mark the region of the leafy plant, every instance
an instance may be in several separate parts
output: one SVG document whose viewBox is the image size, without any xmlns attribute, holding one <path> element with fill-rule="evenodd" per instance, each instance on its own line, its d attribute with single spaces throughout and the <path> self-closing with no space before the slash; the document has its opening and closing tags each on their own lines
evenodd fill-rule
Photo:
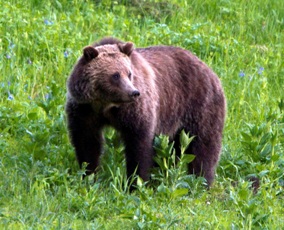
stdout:
<svg viewBox="0 0 284 230">
<path fill-rule="evenodd" d="M 186 150 L 190 144 L 194 137 L 195 136 L 190 136 L 183 131 L 180 134 L 180 155 L 178 156 L 174 147 L 174 142 L 170 142 L 168 136 L 162 135 L 155 137 L 154 146 L 156 152 L 155 161 L 158 166 L 153 171 L 152 175 L 152 179 L 155 185 L 155 181 L 159 182 L 157 186 L 157 190 L 159 193 L 163 193 L 167 196 L 174 198 L 175 197 L 182 196 L 188 193 L 190 189 L 190 185 L 194 176 L 187 174 L 187 164 L 194 160 L 195 156 L 191 154 L 186 153 Z"/>
</svg>

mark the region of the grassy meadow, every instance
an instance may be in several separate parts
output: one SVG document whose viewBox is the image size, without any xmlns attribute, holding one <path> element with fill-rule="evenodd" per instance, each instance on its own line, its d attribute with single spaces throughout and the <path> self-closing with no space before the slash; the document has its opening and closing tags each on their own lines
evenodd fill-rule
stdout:
<svg viewBox="0 0 284 230">
<path fill-rule="evenodd" d="M 105 1 L 35 0 L 0 0 L 0 195 L 0 229 L 233 229 L 283 229 L 284 223 L 284 0 L 237 0 L 174 0 L 170 1 L 154 0 L 144 1 L 132 0 Z M 166 137 L 157 138 L 155 143 L 162 168 L 153 170 L 150 186 L 139 180 L 137 190 L 130 194 L 126 185 L 125 164 L 122 145 L 116 132 L 111 129 L 106 130 L 105 153 L 102 157 L 102 164 L 95 183 L 93 177 L 82 180 L 83 171 L 78 167 L 73 149 L 68 139 L 64 109 L 66 97 L 66 80 L 75 62 L 82 53 L 82 48 L 105 36 L 112 36 L 135 43 L 137 47 L 162 44 L 180 46 L 194 53 L 215 70 L 222 82 L 227 100 L 227 117 L 224 133 L 222 155 L 216 173 L 215 183 L 209 191 L 204 188 L 204 179 L 186 175 L 183 164 L 175 165 L 170 155 L 171 146 Z M 257 176 L 261 183 L 254 195 L 249 176 Z M 184 136 L 183 145 L 190 141 Z"/>
</svg>

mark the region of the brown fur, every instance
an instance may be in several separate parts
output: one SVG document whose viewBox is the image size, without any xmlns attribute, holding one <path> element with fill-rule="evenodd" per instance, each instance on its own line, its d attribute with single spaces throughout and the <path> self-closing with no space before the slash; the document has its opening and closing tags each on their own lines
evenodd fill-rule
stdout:
<svg viewBox="0 0 284 230">
<path fill-rule="evenodd" d="M 195 160 L 188 165 L 189 173 L 204 176 L 210 186 L 214 178 L 215 168 L 220 155 L 222 134 L 225 116 L 225 99 L 219 79 L 209 67 L 188 51 L 177 47 L 159 46 L 134 49 L 132 43 L 124 43 L 112 38 L 107 38 L 84 49 L 83 55 L 76 65 L 68 81 L 68 98 L 66 108 L 70 137 L 80 165 L 84 162 L 88 163 L 87 174 L 94 173 L 99 163 L 99 157 L 102 151 L 103 135 L 102 130 L 104 126 L 110 125 L 120 132 L 125 145 L 125 151 L 128 177 L 132 175 L 137 167 L 137 174 L 144 180 L 149 179 L 149 170 L 153 165 L 153 158 L 154 154 L 153 143 L 154 136 L 162 133 L 170 136 L 176 142 L 175 146 L 179 153 L 179 135 L 182 129 L 196 136 L 187 151 L 196 156 Z"/>
</svg>

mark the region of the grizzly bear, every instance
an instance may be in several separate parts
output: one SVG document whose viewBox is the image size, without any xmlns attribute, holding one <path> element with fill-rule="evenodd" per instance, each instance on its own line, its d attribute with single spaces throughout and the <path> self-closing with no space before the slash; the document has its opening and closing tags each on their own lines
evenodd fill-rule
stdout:
<svg viewBox="0 0 284 230">
<path fill-rule="evenodd" d="M 99 42 L 84 48 L 82 57 L 78 61 L 69 77 L 67 85 L 68 91 L 66 108 L 68 127 L 71 142 L 75 149 L 76 154 L 80 167 L 83 162 L 87 162 L 86 175 L 94 173 L 98 167 L 103 145 L 103 127 L 108 126 L 115 128 L 120 134 L 124 144 L 128 178 L 136 172 L 143 180 L 148 180 L 155 154 L 153 146 L 154 135 L 164 134 L 169 136 L 172 141 L 179 144 L 179 135 L 182 130 L 195 136 L 186 153 L 194 154 L 195 158 L 188 166 L 188 173 L 204 176 L 209 186 L 212 184 L 221 149 L 222 132 L 225 118 L 225 99 L 219 78 L 210 68 L 190 52 L 181 48 L 168 46 L 155 46 L 144 48 L 135 48 L 132 42 L 125 42 L 112 38 L 105 38 Z M 178 144 L 175 145 L 179 153 Z"/>
</svg>

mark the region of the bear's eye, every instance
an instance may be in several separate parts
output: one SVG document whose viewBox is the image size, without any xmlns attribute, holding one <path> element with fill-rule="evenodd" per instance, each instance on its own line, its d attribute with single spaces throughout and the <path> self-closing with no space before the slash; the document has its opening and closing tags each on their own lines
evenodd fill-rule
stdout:
<svg viewBox="0 0 284 230">
<path fill-rule="evenodd" d="M 120 78 L 120 74 L 118 73 L 114 73 L 116 74 L 112 75 L 112 78 L 115 80 L 119 80 Z"/>
<path fill-rule="evenodd" d="M 130 72 L 129 71 L 128 78 L 131 80 L 132 73 Z"/>
</svg>

